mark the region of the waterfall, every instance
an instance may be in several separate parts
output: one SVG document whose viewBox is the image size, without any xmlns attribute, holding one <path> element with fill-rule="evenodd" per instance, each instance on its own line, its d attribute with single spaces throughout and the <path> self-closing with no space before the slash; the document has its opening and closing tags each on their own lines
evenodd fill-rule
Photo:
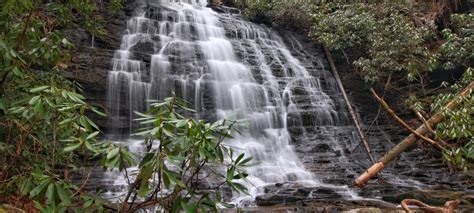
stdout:
<svg viewBox="0 0 474 213">
<path fill-rule="evenodd" d="M 263 192 L 264 187 L 272 184 L 292 182 L 313 186 L 323 185 L 316 175 L 306 169 L 294 150 L 292 135 L 288 128 L 300 129 L 301 135 L 305 134 L 303 126 L 335 126 L 348 124 L 346 112 L 338 112 L 341 101 L 336 97 L 332 97 L 324 91 L 335 91 L 334 81 L 327 73 L 320 61 L 310 65 L 304 64 L 294 56 L 278 33 L 268 28 L 245 21 L 230 14 L 220 14 L 207 7 L 207 0 L 190 0 L 184 1 L 166 0 L 142 0 L 137 2 L 136 15 L 128 21 L 126 33 L 123 37 L 120 49 L 116 51 L 112 60 L 112 69 L 109 73 L 107 101 L 111 129 L 108 135 L 116 140 L 126 141 L 128 135 L 140 126 L 134 120 L 134 111 L 147 111 L 146 99 L 161 99 L 174 93 L 187 100 L 196 111 L 194 117 L 211 121 L 218 119 L 230 119 L 237 120 L 246 125 L 241 134 L 224 142 L 251 156 L 256 165 L 248 168 L 250 195 L 237 198 L 237 200 L 253 199 Z M 291 38 L 293 49 L 301 49 L 301 44 Z M 319 68 L 308 70 L 307 66 Z M 343 187 L 339 187 L 343 191 L 348 191 Z"/>
</svg>

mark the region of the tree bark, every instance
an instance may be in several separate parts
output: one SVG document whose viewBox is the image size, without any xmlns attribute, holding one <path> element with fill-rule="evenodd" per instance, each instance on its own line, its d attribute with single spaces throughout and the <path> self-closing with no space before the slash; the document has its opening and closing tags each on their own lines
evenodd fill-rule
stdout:
<svg viewBox="0 0 474 213">
<path fill-rule="evenodd" d="M 359 121 L 354 111 L 348 98 L 344 88 L 337 71 L 335 64 L 329 51 L 327 47 L 323 45 L 324 50 L 329 63 L 331 68 L 331 70 L 335 78 L 340 91 L 341 91 L 344 100 L 356 128 L 358 135 L 363 143 L 367 152 L 368 155 L 372 163 L 376 162 L 373 156 L 368 143 L 364 134 L 361 129 L 361 126 Z"/>
<path fill-rule="evenodd" d="M 399 156 L 403 152 L 413 145 L 414 145 L 418 138 L 415 134 L 411 134 L 403 140 L 399 144 L 394 147 L 388 152 L 365 172 L 356 179 L 354 184 L 358 187 L 363 187 L 367 182 L 370 179 L 375 175 L 381 170 L 390 162 Z M 440 111 L 434 115 L 426 122 L 430 127 L 422 125 L 415 130 L 419 135 L 423 135 L 429 132 L 429 128 L 444 120 L 444 116 Z M 457 96 L 464 97 L 469 95 L 474 89 L 474 80 L 465 88 Z M 445 107 L 452 110 L 458 105 L 456 98 L 448 103 Z"/>
</svg>

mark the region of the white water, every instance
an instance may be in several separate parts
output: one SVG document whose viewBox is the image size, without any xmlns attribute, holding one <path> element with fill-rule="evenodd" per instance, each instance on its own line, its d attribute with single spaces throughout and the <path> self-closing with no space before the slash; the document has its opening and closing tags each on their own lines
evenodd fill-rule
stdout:
<svg viewBox="0 0 474 213">
<path fill-rule="evenodd" d="M 196 118 L 212 120 L 219 119 L 235 119 L 247 124 L 242 133 L 225 142 L 237 150 L 252 156 L 256 165 L 246 170 L 250 175 L 245 185 L 249 188 L 250 195 L 235 195 L 235 203 L 253 199 L 263 192 L 263 187 L 277 183 L 294 182 L 304 185 L 333 187 L 346 196 L 352 197 L 357 196 L 345 186 L 336 186 L 320 183 L 316 176 L 306 170 L 290 144 L 292 140 L 288 129 L 290 116 L 292 125 L 302 124 L 300 113 L 302 107 L 311 107 L 315 119 L 310 122 L 316 125 L 336 125 L 345 119 L 344 114 L 337 113 L 332 99 L 324 93 L 318 80 L 311 75 L 290 52 L 276 33 L 251 23 L 239 20 L 232 23 L 235 31 L 225 32 L 223 21 L 232 21 L 230 17 L 217 13 L 206 7 L 206 0 L 173 1 L 137 1 L 143 5 L 150 5 L 127 22 L 127 34 L 123 36 L 120 49 L 115 53 L 108 79 L 108 106 L 111 126 L 116 126 L 110 134 L 126 136 L 139 126 L 134 121 L 134 111 L 145 111 L 147 107 L 145 100 L 163 98 L 170 95 L 172 91 L 189 101 L 196 110 Z M 143 49 L 133 49 L 139 44 L 144 44 L 154 52 L 144 57 L 148 58 L 149 64 L 137 56 L 136 52 Z M 252 65 L 242 62 L 250 56 L 244 54 L 250 54 L 256 62 Z M 304 91 L 305 101 L 296 98 L 295 91 Z M 115 185 L 124 184 L 125 179 L 117 178 Z M 236 48 L 244 49 L 242 55 L 236 56 Z"/>
</svg>

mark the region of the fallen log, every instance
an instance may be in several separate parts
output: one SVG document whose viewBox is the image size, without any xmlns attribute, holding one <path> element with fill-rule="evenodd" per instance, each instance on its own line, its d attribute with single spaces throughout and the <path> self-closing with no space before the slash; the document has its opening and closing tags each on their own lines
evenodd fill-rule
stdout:
<svg viewBox="0 0 474 213">
<path fill-rule="evenodd" d="M 365 136 L 363 132 L 362 131 L 360 123 L 357 117 L 353 108 L 352 107 L 344 88 L 337 71 L 335 64 L 329 51 L 327 47 L 323 45 L 324 50 L 329 63 L 331 68 L 331 70 L 336 80 L 336 82 L 345 102 L 352 119 L 356 128 L 359 137 L 364 145 L 368 155 L 372 163 L 376 162 L 374 157 L 373 156 Z"/>
<path fill-rule="evenodd" d="M 401 203 L 402 208 L 404 209 L 406 213 L 413 213 L 413 211 L 407 206 L 412 205 L 414 205 L 419 207 L 423 212 L 432 213 L 455 213 L 457 207 L 460 203 L 461 202 L 456 200 L 452 201 L 447 201 L 444 205 L 444 207 L 436 207 L 428 205 L 420 201 L 413 199 L 403 199 Z"/>
<path fill-rule="evenodd" d="M 370 179 L 374 176 L 381 170 L 390 162 L 399 156 L 403 152 L 416 143 L 418 137 L 412 133 L 389 151 L 380 159 L 366 171 L 356 179 L 354 185 L 358 187 L 363 187 L 367 182 Z M 422 125 L 415 130 L 419 135 L 424 135 L 429 132 L 429 128 L 431 128 L 444 119 L 444 115 L 441 113 L 437 113 L 425 122 L 430 126 Z M 474 82 L 472 82 L 457 95 L 461 97 L 465 97 L 469 95 L 474 89 Z M 445 107 L 452 110 L 458 105 L 456 98 L 448 103 Z"/>
</svg>

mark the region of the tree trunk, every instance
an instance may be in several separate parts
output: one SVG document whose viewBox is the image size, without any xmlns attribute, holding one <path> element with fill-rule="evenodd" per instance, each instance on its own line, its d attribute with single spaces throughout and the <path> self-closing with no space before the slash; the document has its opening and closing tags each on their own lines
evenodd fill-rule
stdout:
<svg viewBox="0 0 474 213">
<path fill-rule="evenodd" d="M 367 152 L 368 155 L 372 163 L 375 163 L 375 160 L 373 156 L 365 136 L 361 129 L 361 126 L 359 121 L 354 111 L 348 98 L 346 93 L 339 76 L 335 65 L 331 55 L 329 51 L 326 46 L 323 45 L 324 50 L 329 63 L 330 63 L 331 69 L 332 72 L 335 78 L 340 91 L 341 91 L 344 100 L 347 106 L 349 112 L 356 128 L 358 135 L 363 143 Z"/>
<path fill-rule="evenodd" d="M 378 162 L 373 165 L 365 172 L 355 180 L 355 186 L 359 187 L 363 187 L 369 179 L 375 175 L 381 170 L 390 162 L 399 156 L 403 152 L 413 145 L 414 145 L 418 138 L 415 134 L 410 134 L 410 135 L 384 155 Z M 429 128 L 432 127 L 443 120 L 444 118 L 443 114 L 439 112 L 432 116 L 427 122 L 430 127 L 423 125 L 416 129 L 416 132 L 420 135 L 424 135 L 429 132 Z M 474 88 L 474 82 L 471 82 L 467 87 L 460 92 L 458 96 L 465 97 L 471 93 Z M 458 104 L 455 98 L 446 105 L 447 109 L 453 110 Z"/>
</svg>

